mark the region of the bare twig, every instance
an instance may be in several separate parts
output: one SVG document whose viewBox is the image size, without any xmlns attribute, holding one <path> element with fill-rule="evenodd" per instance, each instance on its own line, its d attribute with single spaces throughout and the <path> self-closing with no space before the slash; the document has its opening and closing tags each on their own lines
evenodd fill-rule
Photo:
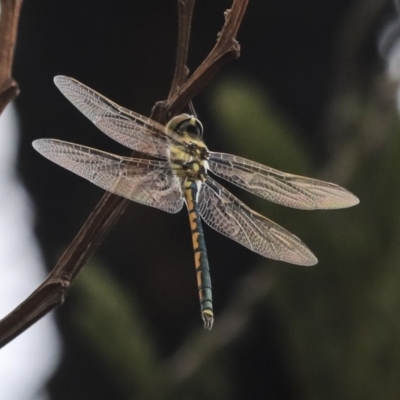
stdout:
<svg viewBox="0 0 400 400">
<path fill-rule="evenodd" d="M 54 268 L 43 283 L 22 303 L 15 309 L 0 321 L 0 347 L 4 346 L 50 311 L 64 302 L 65 295 L 74 279 L 88 259 L 93 254 L 100 244 L 103 238 L 117 219 L 122 213 L 129 201 L 107 192 L 95 208 L 70 245 L 66 250 Z"/>
<path fill-rule="evenodd" d="M 240 48 L 239 44 L 236 40 L 236 36 L 248 4 L 248 0 L 234 0 L 231 9 L 225 12 L 225 23 L 219 35 L 217 42 L 215 46 L 204 61 L 172 97 L 165 101 L 156 103 L 156 110 L 152 110 L 154 115 L 164 114 L 169 117 L 176 115 L 211 79 L 224 64 L 240 55 Z"/>
<path fill-rule="evenodd" d="M 175 71 L 173 80 L 168 98 L 170 98 L 177 93 L 178 90 L 185 81 L 189 72 L 187 65 L 187 60 L 192 18 L 195 0 L 178 0 L 179 18 L 179 30 Z"/>
<path fill-rule="evenodd" d="M 125 209 L 128 201 L 120 197 L 106 193 L 98 204 L 46 280 L 29 297 L 7 316 L 0 321 L 0 347 L 5 345 L 54 308 L 63 303 L 64 297 L 73 280 L 88 259 L 98 247 L 105 235 Z M 161 102 L 153 109 L 152 118 L 159 122 L 165 121 L 167 111 L 176 112 L 188 103 L 191 99 L 210 79 L 227 60 L 239 55 L 239 47 L 235 38 L 246 8 L 248 0 L 234 0 L 232 9 L 225 13 L 226 21 L 216 45 L 209 55 L 192 76 L 171 98 L 166 101 L 167 107 L 160 107 Z M 191 12 L 187 11 L 186 13 L 180 13 L 181 20 L 185 14 L 189 21 L 181 21 L 180 26 L 190 26 Z M 174 71 L 178 84 L 181 78 L 179 71 Z M 178 61 L 176 68 L 180 68 L 179 66 L 182 61 Z M 185 62 L 186 57 L 184 54 L 181 58 Z M 190 34 L 188 29 L 185 35 Z"/>
<path fill-rule="evenodd" d="M 19 89 L 17 84 L 12 77 L 12 68 L 14 51 L 16 42 L 17 30 L 22 0 L 1 0 L 0 25 L 0 114 L 2 113 L 7 104 L 15 98 L 19 93 Z"/>
</svg>

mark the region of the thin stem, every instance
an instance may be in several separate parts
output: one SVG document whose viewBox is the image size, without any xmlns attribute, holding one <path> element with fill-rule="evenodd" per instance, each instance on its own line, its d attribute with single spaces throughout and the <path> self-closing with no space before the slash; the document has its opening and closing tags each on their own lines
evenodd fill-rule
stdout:
<svg viewBox="0 0 400 400">
<path fill-rule="evenodd" d="M 225 23 L 219 35 L 216 45 L 202 63 L 183 85 L 176 94 L 167 100 L 166 106 L 168 114 L 173 115 L 177 114 L 211 79 L 225 63 L 240 56 L 240 45 L 236 40 L 236 36 L 248 4 L 248 0 L 234 0 L 233 4 L 231 9 L 225 12 Z"/>
<path fill-rule="evenodd" d="M 19 93 L 19 89 L 17 84 L 12 77 L 12 66 L 17 34 L 17 30 L 22 0 L 1 0 L 0 23 L 0 115 L 10 101 L 12 101 Z"/>
<path fill-rule="evenodd" d="M 116 220 L 123 212 L 129 201 L 106 192 L 69 246 L 59 260 L 54 268 L 43 283 L 22 303 L 15 309 L 0 321 L 0 348 L 8 343 L 50 311 L 64 302 L 65 295 L 74 279 L 89 258 L 97 249 L 105 235 L 110 229 Z"/>
<path fill-rule="evenodd" d="M 179 30 L 177 48 L 177 56 L 174 76 L 170 91 L 168 98 L 170 98 L 175 95 L 179 88 L 185 81 L 189 72 L 187 65 L 187 60 L 192 18 L 195 0 L 178 0 L 179 20 Z"/>
</svg>

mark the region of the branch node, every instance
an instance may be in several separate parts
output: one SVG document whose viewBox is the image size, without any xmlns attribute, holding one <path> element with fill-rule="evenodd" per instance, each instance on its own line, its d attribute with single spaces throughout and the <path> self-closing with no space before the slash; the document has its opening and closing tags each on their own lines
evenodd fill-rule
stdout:
<svg viewBox="0 0 400 400">
<path fill-rule="evenodd" d="M 9 78 L 6 82 L 3 82 L 2 88 L 0 91 L 0 114 L 11 101 L 17 97 L 20 92 L 18 84 L 13 79 Z"/>
</svg>

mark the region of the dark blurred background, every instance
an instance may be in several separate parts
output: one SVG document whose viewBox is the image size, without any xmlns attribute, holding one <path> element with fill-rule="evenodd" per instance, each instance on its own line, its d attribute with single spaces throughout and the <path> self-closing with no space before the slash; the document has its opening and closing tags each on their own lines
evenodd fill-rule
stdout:
<svg viewBox="0 0 400 400">
<path fill-rule="evenodd" d="M 296 211 L 268 204 L 229 186 L 231 190 L 252 207 L 301 237 L 320 259 L 316 267 L 304 268 L 266 260 L 205 227 L 213 284 L 216 320 L 213 332 L 204 332 L 200 318 L 189 226 L 186 212 L 173 215 L 132 203 L 78 279 L 65 304 L 55 312 L 64 344 L 61 363 L 48 385 L 51 400 L 82 399 L 270 399 L 398 399 L 400 394 L 399 303 L 398 241 L 400 232 L 399 137 L 394 85 L 386 78 L 385 63 L 378 53 L 378 42 L 384 28 L 397 16 L 391 1 L 345 0 L 251 0 L 238 36 L 242 56 L 225 67 L 193 101 L 205 128 L 205 140 L 210 149 L 235 153 L 282 170 L 340 183 L 361 198 L 361 204 L 354 209 L 320 212 Z M 102 195 L 103 191 L 44 159 L 33 150 L 30 143 L 36 138 L 51 137 L 83 144 L 125 156 L 131 153 L 102 134 L 64 98 L 53 84 L 54 75 L 70 75 L 125 107 L 148 116 L 155 102 L 166 98 L 173 74 L 177 33 L 177 5 L 175 0 L 122 1 L 83 0 L 39 0 L 23 2 L 14 75 L 22 90 L 17 102 L 22 131 L 19 171 L 37 210 L 36 231 L 50 270 Z M 196 3 L 188 67 L 193 71 L 212 48 L 224 21 L 223 13 L 232 3 L 227 0 L 203 0 Z"/>
</svg>

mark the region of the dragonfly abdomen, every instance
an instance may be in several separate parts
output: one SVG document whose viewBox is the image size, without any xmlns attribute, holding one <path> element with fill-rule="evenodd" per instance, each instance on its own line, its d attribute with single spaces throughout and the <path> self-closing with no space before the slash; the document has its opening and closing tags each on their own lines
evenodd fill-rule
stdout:
<svg viewBox="0 0 400 400">
<path fill-rule="evenodd" d="M 214 318 L 213 315 L 212 292 L 211 279 L 203 229 L 198 208 L 197 198 L 198 196 L 198 189 L 197 182 L 193 180 L 187 180 L 185 183 L 185 196 L 189 214 L 189 218 L 192 236 L 197 280 L 199 295 L 201 311 L 205 329 L 211 330 L 212 328 Z"/>
</svg>

